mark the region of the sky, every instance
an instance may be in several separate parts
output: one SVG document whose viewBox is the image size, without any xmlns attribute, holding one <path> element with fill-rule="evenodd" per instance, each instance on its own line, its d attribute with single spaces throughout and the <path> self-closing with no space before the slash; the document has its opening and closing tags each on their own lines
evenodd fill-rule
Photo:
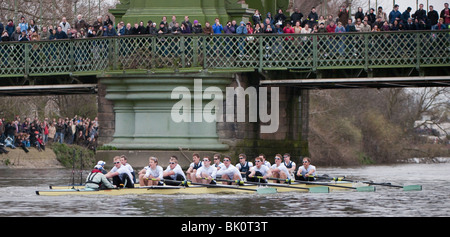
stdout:
<svg viewBox="0 0 450 237">
<path fill-rule="evenodd" d="M 412 8 L 412 13 L 413 13 L 417 10 L 416 6 L 416 2 L 418 2 L 417 6 L 422 3 L 424 5 L 424 9 L 428 11 L 427 3 L 428 1 L 428 5 L 433 5 L 434 9 L 435 10 L 440 14 L 441 11 L 444 7 L 444 3 L 450 3 L 450 0 L 399 0 L 395 0 L 395 4 L 399 5 L 399 10 L 400 12 L 404 12 L 408 6 Z M 390 11 L 392 11 L 393 4 L 393 0 L 378 0 L 378 5 L 381 5 L 386 13 L 389 14 Z M 376 0 L 370 0 L 370 3 L 372 8 L 377 9 L 378 6 L 375 6 Z M 363 10 L 366 11 L 366 9 Z"/>
</svg>

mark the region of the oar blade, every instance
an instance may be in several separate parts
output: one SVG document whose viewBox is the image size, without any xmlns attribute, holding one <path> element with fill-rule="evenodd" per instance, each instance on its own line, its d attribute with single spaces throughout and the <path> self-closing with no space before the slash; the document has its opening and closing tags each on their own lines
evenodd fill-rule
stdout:
<svg viewBox="0 0 450 237">
<path fill-rule="evenodd" d="M 312 193 L 329 193 L 329 187 L 327 186 L 320 186 L 316 187 L 313 187 L 309 188 L 309 192 Z"/>
<path fill-rule="evenodd" d="M 375 190 L 375 186 L 363 186 L 359 187 L 356 187 L 356 191 L 359 192 L 375 192 L 376 188 Z"/>
<path fill-rule="evenodd" d="M 406 185 L 408 186 L 403 186 L 403 191 L 420 191 L 422 190 L 422 186 L 420 185 Z"/>
<path fill-rule="evenodd" d="M 276 188 L 268 187 L 260 187 L 262 188 L 258 188 L 257 191 L 258 194 L 273 194 L 277 193 L 277 189 Z"/>
</svg>

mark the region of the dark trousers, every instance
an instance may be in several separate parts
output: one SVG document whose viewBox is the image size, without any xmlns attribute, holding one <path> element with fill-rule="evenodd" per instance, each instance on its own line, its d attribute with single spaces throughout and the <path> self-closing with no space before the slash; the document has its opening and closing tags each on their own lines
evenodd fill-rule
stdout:
<svg viewBox="0 0 450 237">
<path fill-rule="evenodd" d="M 258 176 L 262 177 L 263 176 L 261 172 L 257 171 L 256 170 L 254 177 L 249 177 L 248 174 L 250 174 L 250 172 L 247 174 L 247 181 L 254 182 L 267 183 L 267 180 L 258 178 Z"/>
<path fill-rule="evenodd" d="M 162 178 L 165 180 L 165 184 L 167 185 L 176 186 L 180 185 L 182 183 L 178 182 L 178 181 L 183 181 L 185 180 L 183 176 L 181 174 L 177 174 L 176 178 L 174 179 L 173 180 L 170 176 L 166 176 Z M 172 182 L 171 180 L 177 181 L 177 182 Z"/>
<path fill-rule="evenodd" d="M 114 176 L 113 179 L 113 185 L 117 185 L 115 186 L 120 187 L 134 188 L 134 184 L 132 182 L 130 178 L 127 174 L 121 174 L 117 176 Z"/>
</svg>

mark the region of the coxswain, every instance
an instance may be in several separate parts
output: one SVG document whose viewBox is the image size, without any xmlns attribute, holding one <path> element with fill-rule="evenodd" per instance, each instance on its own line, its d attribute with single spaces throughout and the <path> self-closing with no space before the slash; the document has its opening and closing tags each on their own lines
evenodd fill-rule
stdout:
<svg viewBox="0 0 450 237">
<path fill-rule="evenodd" d="M 107 174 L 107 172 L 104 168 L 104 166 L 106 163 L 104 161 L 100 160 L 99 162 L 98 160 L 97 166 L 98 164 L 99 168 L 103 174 Z"/>
<path fill-rule="evenodd" d="M 98 189 L 102 190 L 103 189 L 109 189 L 116 188 L 116 186 L 110 183 L 102 172 L 103 168 L 101 165 L 96 165 L 92 171 L 89 174 L 86 179 L 85 189 Z"/>
</svg>

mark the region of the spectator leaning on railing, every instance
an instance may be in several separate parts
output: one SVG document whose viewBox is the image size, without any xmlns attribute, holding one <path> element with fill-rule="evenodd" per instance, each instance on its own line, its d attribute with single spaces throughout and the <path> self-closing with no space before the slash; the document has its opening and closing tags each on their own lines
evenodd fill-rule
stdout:
<svg viewBox="0 0 450 237">
<path fill-rule="evenodd" d="M 294 33 L 303 33 L 305 27 L 313 33 L 333 32 L 340 21 L 346 32 L 366 32 L 412 30 L 440 30 L 449 29 L 450 23 L 450 15 L 449 4 L 445 3 L 439 15 L 432 5 L 429 6 L 430 10 L 428 14 L 421 3 L 415 12 L 411 15 L 411 7 L 406 7 L 402 14 L 397 3 L 387 17 L 381 5 L 376 10 L 372 8 L 365 12 L 360 6 L 354 16 L 350 16 L 347 6 L 342 5 L 337 12 L 337 19 L 331 14 L 326 17 L 318 15 L 314 6 L 305 18 L 297 7 L 293 14 L 288 18 L 280 8 L 274 18 L 269 12 L 264 18 L 257 9 L 249 22 L 245 23 L 248 34 L 254 34 L 267 33 L 292 34 L 292 32 L 283 30 L 286 23 L 290 22 L 294 29 Z M 232 20 L 224 26 L 220 22 L 217 17 L 212 25 L 206 21 L 203 25 L 195 18 L 192 25 L 188 16 L 184 16 L 182 23 L 178 22 L 176 16 L 172 16 L 172 21 L 167 23 L 167 17 L 163 17 L 160 25 L 151 20 L 147 20 L 147 26 L 144 25 L 144 21 L 136 22 L 120 22 L 115 26 L 108 14 L 104 17 L 100 16 L 90 25 L 84 20 L 82 15 L 78 15 L 76 20 L 72 26 L 64 16 L 60 23 L 55 27 L 51 25 L 38 27 L 31 18 L 28 23 L 23 15 L 17 27 L 11 19 L 5 24 L 0 23 L 1 42 L 13 41 L 75 39 L 97 37 L 108 37 L 132 35 L 195 34 L 237 34 L 238 25 Z"/>
</svg>

